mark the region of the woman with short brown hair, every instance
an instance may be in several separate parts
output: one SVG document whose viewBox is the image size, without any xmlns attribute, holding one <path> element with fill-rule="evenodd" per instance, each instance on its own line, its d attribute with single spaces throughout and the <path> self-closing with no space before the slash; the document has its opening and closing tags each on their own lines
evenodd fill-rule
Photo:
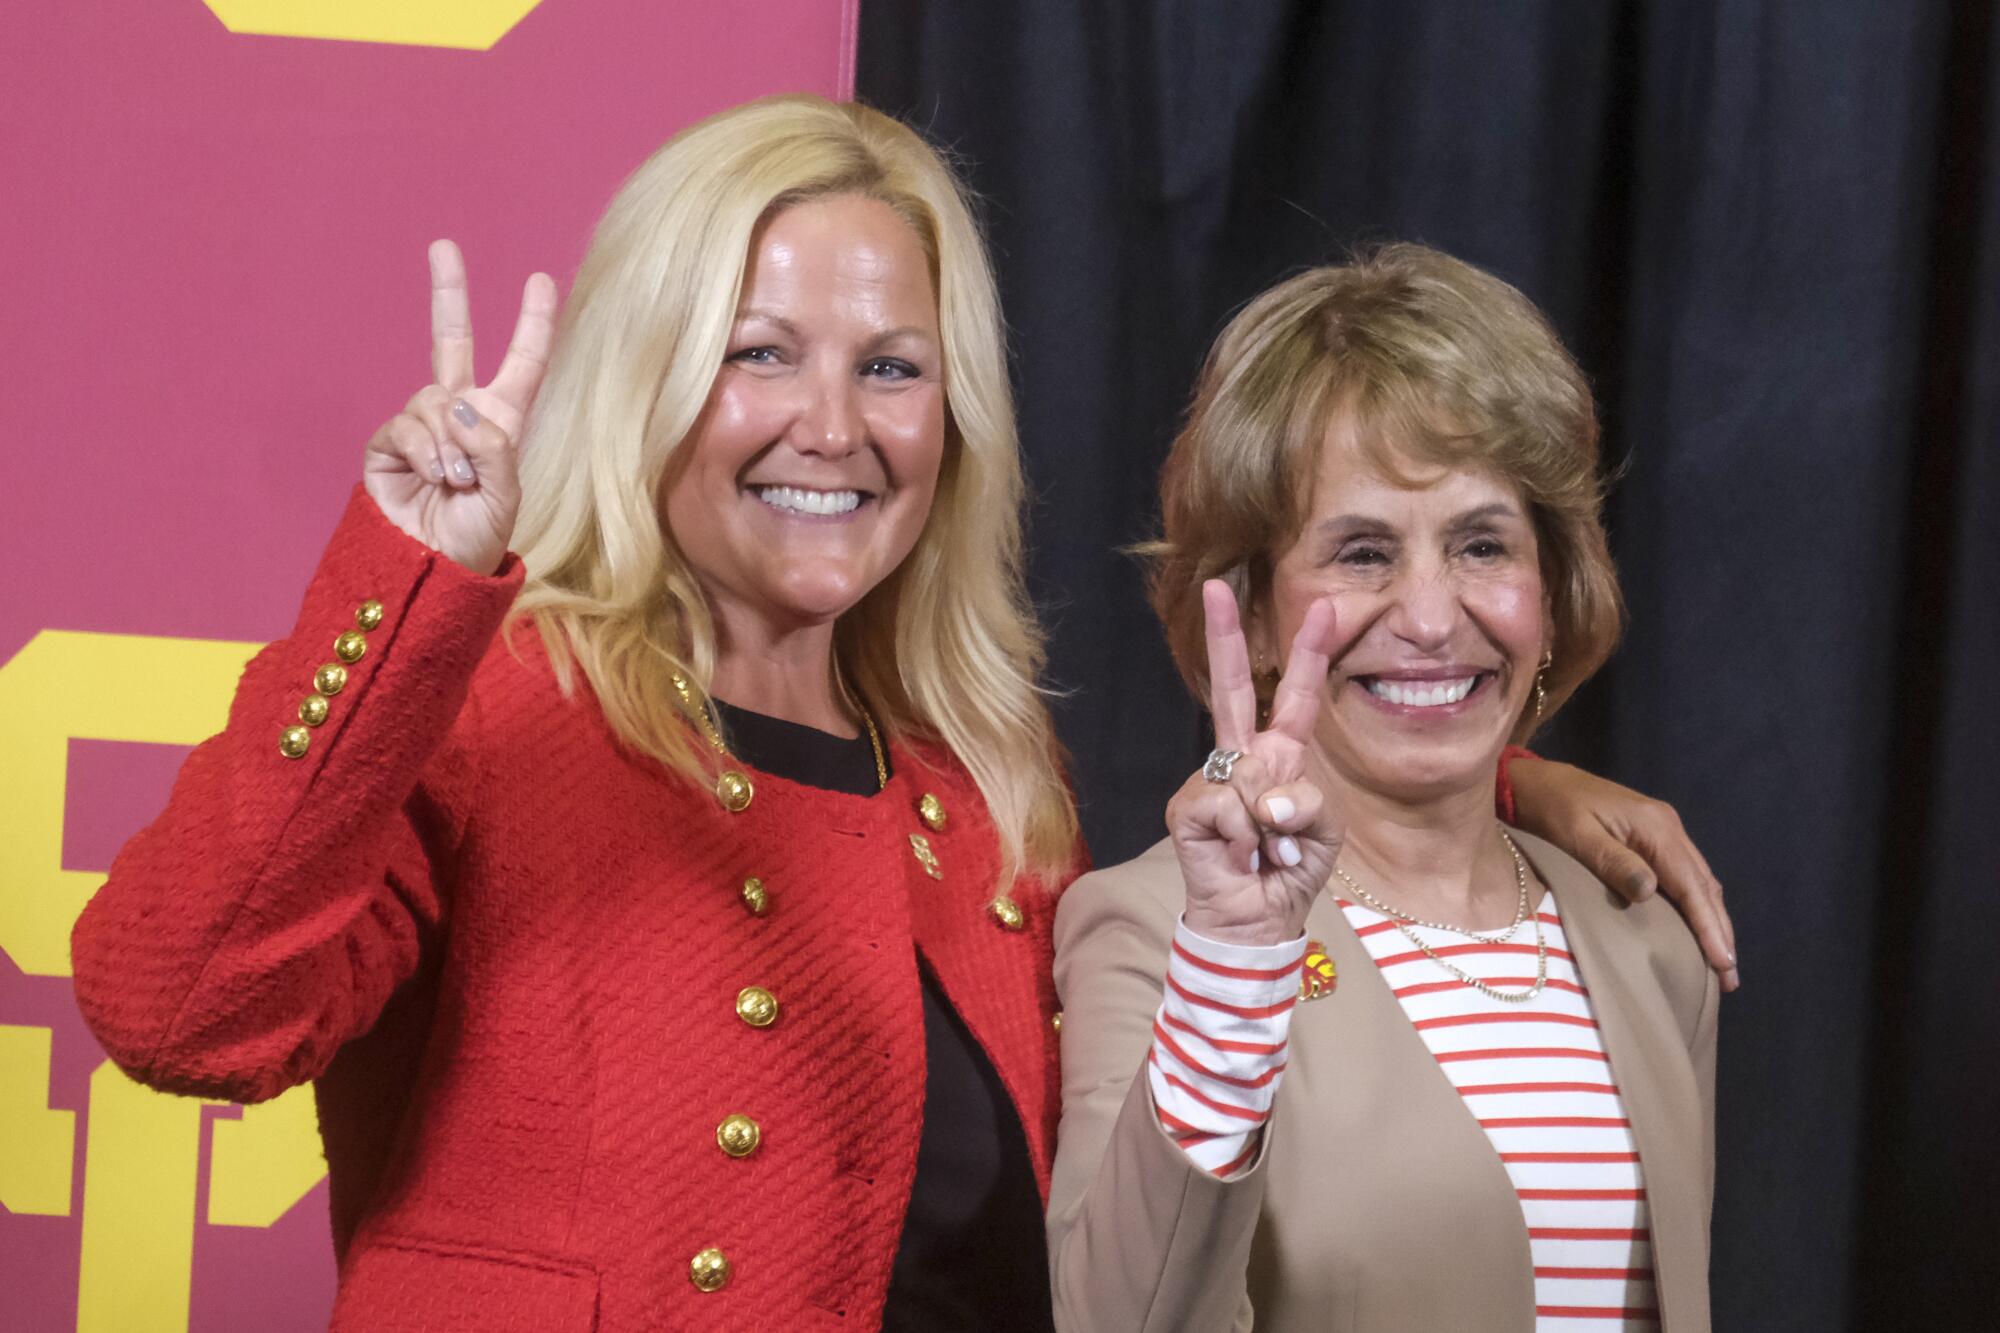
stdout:
<svg viewBox="0 0 2000 1333">
<path fill-rule="evenodd" d="M 1273 552 L 1295 539 L 1304 521 L 1327 422 L 1339 415 L 1374 427 L 1355 441 L 1376 468 L 1396 469 L 1399 445 L 1413 462 L 1486 466 L 1512 478 L 1525 490 L 1536 522 L 1559 650 L 1543 675 L 1544 710 L 1522 718 L 1514 739 L 1522 742 L 1607 660 L 1622 631 L 1623 604 L 1600 519 L 1602 493 L 1595 469 L 1599 429 L 1589 385 L 1534 308 L 1498 278 L 1418 245 L 1392 245 L 1355 264 L 1314 269 L 1265 294 L 1223 333 L 1211 355 L 1194 410 L 1162 476 L 1165 539 L 1153 545 L 1152 595 L 1177 663 L 1198 698 L 1208 695 L 1200 587 L 1208 578 L 1224 578 L 1242 603 L 1267 589 Z"/>
<path fill-rule="evenodd" d="M 1497 278 L 1424 247 L 1402 245 L 1290 279 L 1249 304 L 1219 339 L 1165 473 L 1153 595 L 1183 673 L 1213 712 L 1218 749 L 1168 804 L 1169 839 L 1130 863 L 1080 878 L 1057 913 L 1057 987 L 1064 1005 L 1064 1109 L 1049 1213 L 1058 1326 L 1072 1329 L 1633 1329 L 1705 1329 L 1717 983 L 1680 918 L 1657 901 L 1627 904 L 1558 848 L 1494 821 L 1496 759 L 1541 724 L 1610 654 L 1623 611 L 1599 516 L 1597 421 L 1583 377 L 1529 301 Z"/>
</svg>

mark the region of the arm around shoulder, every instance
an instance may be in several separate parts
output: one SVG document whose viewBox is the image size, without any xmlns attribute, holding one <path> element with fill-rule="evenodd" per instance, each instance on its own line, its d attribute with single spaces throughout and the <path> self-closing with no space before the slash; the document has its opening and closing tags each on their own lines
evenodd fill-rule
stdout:
<svg viewBox="0 0 2000 1333">
<path fill-rule="evenodd" d="M 198 747 L 184 766 L 165 812 L 126 846 L 72 933 L 72 957 L 79 1008 L 106 1051 L 134 1078 L 165 1090 L 256 1102 L 318 1075 L 342 1043 L 370 1029 L 393 990 L 415 970 L 423 935 L 443 916 L 441 873 L 457 841 L 473 774 L 444 758 L 473 677 L 521 585 L 520 567 L 512 557 L 493 578 L 474 574 L 400 532 L 358 488 L 309 587 L 294 632 L 261 651 L 244 672 L 224 731 Z"/>
</svg>

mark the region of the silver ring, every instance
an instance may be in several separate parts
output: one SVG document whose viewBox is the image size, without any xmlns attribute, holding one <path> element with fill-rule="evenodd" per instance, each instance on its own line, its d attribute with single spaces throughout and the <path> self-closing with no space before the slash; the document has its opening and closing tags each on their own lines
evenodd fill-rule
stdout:
<svg viewBox="0 0 2000 1333">
<path fill-rule="evenodd" d="M 1201 769 L 1202 778 L 1211 783 L 1226 784 L 1231 781 L 1234 765 L 1242 756 L 1242 752 L 1237 750 L 1218 748 L 1211 751 Z"/>
</svg>

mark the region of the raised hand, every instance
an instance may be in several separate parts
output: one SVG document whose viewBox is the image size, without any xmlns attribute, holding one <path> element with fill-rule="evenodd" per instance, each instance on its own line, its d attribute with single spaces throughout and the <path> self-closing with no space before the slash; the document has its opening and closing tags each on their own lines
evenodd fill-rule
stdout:
<svg viewBox="0 0 2000 1333">
<path fill-rule="evenodd" d="M 557 304 L 554 282 L 543 272 L 528 278 L 515 330 L 499 370 L 487 387 L 476 386 L 465 264 L 455 243 L 442 239 L 430 247 L 434 381 L 370 438 L 364 458 L 364 486 L 386 516 L 406 533 L 477 573 L 492 574 L 506 555 L 520 501 L 516 447 L 550 356 Z"/>
<path fill-rule="evenodd" d="M 1167 823 L 1186 886 L 1185 923 L 1197 933 L 1222 942 L 1267 945 L 1296 938 L 1340 851 L 1344 825 L 1307 773 L 1314 726 L 1330 662 L 1335 630 L 1332 603 L 1323 600 L 1312 605 L 1292 644 L 1266 729 L 1257 730 L 1257 698 L 1238 607 L 1228 584 L 1211 580 L 1203 588 L 1212 713 L 1218 752 L 1238 751 L 1226 783 L 1196 772 L 1168 803 Z"/>
</svg>

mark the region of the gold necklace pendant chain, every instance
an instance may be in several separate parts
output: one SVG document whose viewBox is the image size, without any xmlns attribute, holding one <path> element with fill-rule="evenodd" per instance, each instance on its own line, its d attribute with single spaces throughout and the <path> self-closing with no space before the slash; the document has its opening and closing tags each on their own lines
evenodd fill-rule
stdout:
<svg viewBox="0 0 2000 1333">
<path fill-rule="evenodd" d="M 869 711 L 849 689 L 836 657 L 834 664 L 835 681 L 844 699 L 861 720 L 869 739 L 878 781 L 878 791 L 886 789 L 888 778 L 885 750 L 876 725 Z"/>
<path fill-rule="evenodd" d="M 1423 920 L 1382 903 L 1336 864 L 1334 872 L 1365 905 L 1389 918 L 1406 940 L 1460 982 L 1499 1002 L 1518 1005 L 1534 1000 L 1543 992 L 1547 979 L 1548 954 L 1546 936 L 1539 913 L 1534 914 L 1537 963 L 1535 980 L 1524 991 L 1503 991 L 1451 963 L 1414 931 L 1417 926 L 1457 935 L 1488 946 L 1508 943 L 1529 915 L 1526 861 L 1503 825 L 1497 827 L 1514 860 L 1517 880 L 1517 917 L 1511 926 L 1499 934 L 1481 934 L 1456 925 Z"/>
<path fill-rule="evenodd" d="M 726 758 L 732 757 L 712 717 L 707 701 L 696 702 L 690 682 L 680 673 L 675 671 L 669 678 L 687 711 L 693 715 L 709 744 L 720 755 Z"/>
<path fill-rule="evenodd" d="M 1506 829 L 1496 821 L 1496 826 L 1514 861 L 1517 885 L 1517 913 L 1513 923 L 1502 932 L 1483 934 L 1461 926 L 1418 918 L 1379 900 L 1336 863 L 1334 872 L 1360 901 L 1379 913 L 1402 925 L 1418 926 L 1460 935 L 1477 942 L 1487 944 L 1500 944 L 1510 941 L 1529 915 L 1529 901 L 1525 860 Z"/>
<path fill-rule="evenodd" d="M 669 679 L 688 712 L 694 716 L 710 746 L 726 760 L 734 758 L 722 737 L 712 712 L 712 704 L 707 698 L 697 701 L 692 685 L 682 673 L 674 672 Z M 878 782 L 878 790 L 886 789 L 888 778 L 885 749 L 871 714 L 850 692 L 836 662 L 835 677 L 843 698 L 860 718 L 869 739 Z M 725 773 L 721 779 L 725 782 L 732 778 L 748 791 L 748 779 L 739 774 Z M 725 805 L 731 801 L 725 796 Z"/>
<path fill-rule="evenodd" d="M 1535 920 L 1537 967 L 1535 979 L 1526 990 L 1515 992 L 1501 991 L 1484 980 L 1461 969 L 1442 957 L 1409 926 L 1400 921 L 1393 922 L 1399 932 L 1430 959 L 1460 981 L 1499 1002 L 1514 1004 L 1531 1002 L 1543 992 L 1547 979 L 1547 942 L 1542 924 L 1538 914 Z"/>
<path fill-rule="evenodd" d="M 878 783 L 878 791 L 886 789 L 888 778 L 885 751 L 875 723 L 867 709 L 856 701 L 855 706 L 869 737 Z"/>
<path fill-rule="evenodd" d="M 726 763 L 717 775 L 713 791 L 719 803 L 731 814 L 743 813 L 753 801 L 755 792 L 754 784 L 747 775 L 726 765 L 733 758 L 721 736 L 715 720 L 711 717 L 709 703 L 705 698 L 698 702 L 688 681 L 680 672 L 674 672 L 670 679 L 687 711 L 695 717 L 710 745 Z"/>
</svg>

